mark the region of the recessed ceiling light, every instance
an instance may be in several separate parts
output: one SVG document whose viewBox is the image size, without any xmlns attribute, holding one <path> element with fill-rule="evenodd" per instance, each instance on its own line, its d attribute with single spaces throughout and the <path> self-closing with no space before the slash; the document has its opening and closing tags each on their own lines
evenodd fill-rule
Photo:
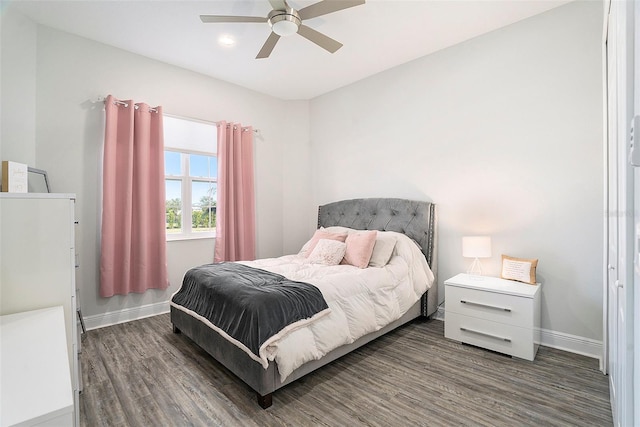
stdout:
<svg viewBox="0 0 640 427">
<path fill-rule="evenodd" d="M 231 36 L 226 34 L 221 36 L 220 36 L 218 40 L 219 44 L 225 47 L 229 47 L 235 45 L 235 39 Z"/>
</svg>

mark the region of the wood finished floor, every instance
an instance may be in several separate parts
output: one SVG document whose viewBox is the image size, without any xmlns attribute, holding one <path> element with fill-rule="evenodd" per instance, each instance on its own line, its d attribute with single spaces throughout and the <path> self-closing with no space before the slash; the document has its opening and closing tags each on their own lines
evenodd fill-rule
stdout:
<svg viewBox="0 0 640 427">
<path fill-rule="evenodd" d="M 534 362 L 515 359 L 445 339 L 443 335 L 443 322 L 416 320 L 274 393 L 273 406 L 263 411 L 257 404 L 254 392 L 186 337 L 172 333 L 169 315 L 165 314 L 132 322 L 90 331 L 83 337 L 81 358 L 84 389 L 80 398 L 81 426 L 373 426 L 571 426 L 612 426 L 608 380 L 598 369 L 598 362 L 593 359 L 541 346 Z"/>
</svg>

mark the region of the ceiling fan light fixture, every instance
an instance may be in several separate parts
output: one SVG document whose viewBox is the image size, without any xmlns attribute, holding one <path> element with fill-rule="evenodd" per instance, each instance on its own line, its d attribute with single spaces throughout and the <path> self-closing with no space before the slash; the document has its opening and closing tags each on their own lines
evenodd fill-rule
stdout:
<svg viewBox="0 0 640 427">
<path fill-rule="evenodd" d="M 297 33 L 299 27 L 293 22 L 284 20 L 276 22 L 272 26 L 272 31 L 281 36 L 288 36 Z"/>
<path fill-rule="evenodd" d="M 268 21 L 273 32 L 280 36 L 289 36 L 297 33 L 301 22 L 300 18 L 295 10 L 288 7 L 285 11 L 280 11 L 274 10 L 269 14 Z"/>
<path fill-rule="evenodd" d="M 226 47 L 230 47 L 234 45 L 235 45 L 235 40 L 232 36 L 227 34 L 222 34 L 218 39 L 218 43 L 223 46 Z"/>
</svg>

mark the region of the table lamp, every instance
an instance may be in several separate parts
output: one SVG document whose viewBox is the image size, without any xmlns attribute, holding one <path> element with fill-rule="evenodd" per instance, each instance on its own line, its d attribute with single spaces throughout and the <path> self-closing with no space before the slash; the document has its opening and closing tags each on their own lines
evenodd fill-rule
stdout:
<svg viewBox="0 0 640 427">
<path fill-rule="evenodd" d="M 462 243 L 463 257 L 474 258 L 474 260 L 467 271 L 468 274 L 481 276 L 482 274 L 481 266 L 479 258 L 487 258 L 491 257 L 491 238 L 488 236 L 467 236 L 462 238 Z"/>
</svg>

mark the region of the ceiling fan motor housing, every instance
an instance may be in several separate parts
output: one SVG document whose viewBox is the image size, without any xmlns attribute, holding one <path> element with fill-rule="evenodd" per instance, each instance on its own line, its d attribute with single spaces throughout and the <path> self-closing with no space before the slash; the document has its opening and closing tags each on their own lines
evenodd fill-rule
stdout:
<svg viewBox="0 0 640 427">
<path fill-rule="evenodd" d="M 295 9 L 287 7 L 285 10 L 272 10 L 268 16 L 268 22 L 271 27 L 272 31 L 281 36 L 286 36 L 296 34 L 302 22 L 298 13 Z"/>
</svg>

